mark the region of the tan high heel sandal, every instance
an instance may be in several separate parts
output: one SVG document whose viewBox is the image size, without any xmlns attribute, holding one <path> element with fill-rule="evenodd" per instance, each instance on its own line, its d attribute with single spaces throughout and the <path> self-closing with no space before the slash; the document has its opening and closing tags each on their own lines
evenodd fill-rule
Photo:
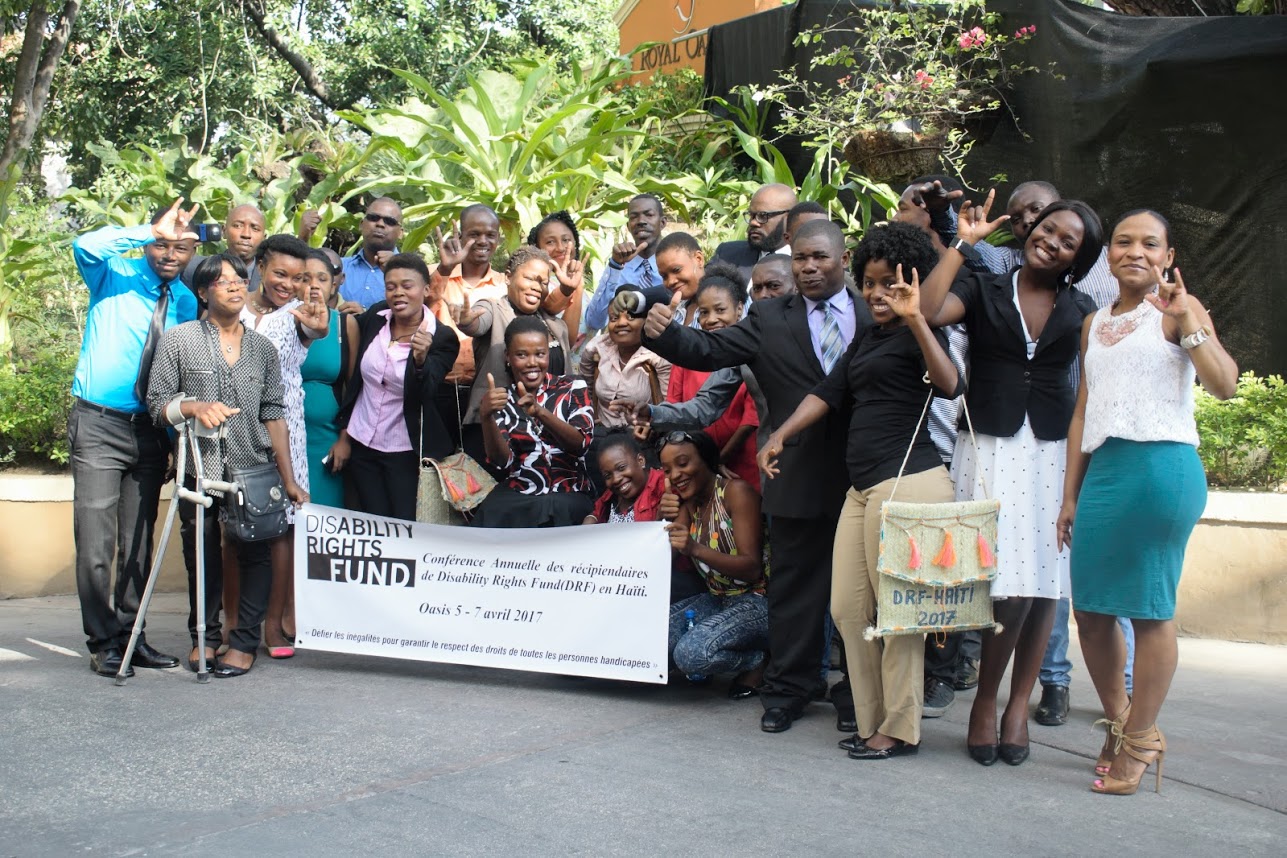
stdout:
<svg viewBox="0 0 1287 858">
<path fill-rule="evenodd" d="M 1115 778 L 1107 774 L 1092 784 L 1092 792 L 1115 795 L 1132 795 L 1137 791 L 1141 780 L 1150 765 L 1156 764 L 1155 775 L 1155 792 L 1160 793 L 1163 761 L 1166 750 L 1165 737 L 1155 725 L 1145 730 L 1129 734 L 1117 728 L 1113 731 L 1119 742 L 1118 752 L 1123 752 L 1146 765 L 1134 780 L 1130 781 Z"/>
<path fill-rule="evenodd" d="M 1098 756 L 1094 769 L 1096 775 L 1101 777 L 1109 773 L 1113 761 L 1120 749 L 1121 743 L 1116 736 L 1121 733 L 1128 718 L 1131 706 L 1131 701 L 1128 697 L 1128 703 L 1116 719 L 1101 718 L 1095 721 L 1092 727 L 1104 725 L 1106 734 L 1105 741 Z"/>
</svg>

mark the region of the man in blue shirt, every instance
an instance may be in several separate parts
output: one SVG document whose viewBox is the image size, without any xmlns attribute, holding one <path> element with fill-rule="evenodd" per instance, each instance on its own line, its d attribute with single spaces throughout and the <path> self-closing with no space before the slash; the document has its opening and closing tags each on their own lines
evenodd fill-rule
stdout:
<svg viewBox="0 0 1287 858">
<path fill-rule="evenodd" d="M 92 670 L 107 677 L 117 674 L 152 562 L 153 531 L 170 448 L 168 436 L 151 422 L 140 391 L 146 391 L 146 373 L 163 329 L 197 318 L 197 299 L 179 278 L 195 249 L 196 235 L 186 230 L 197 208 L 184 212 L 179 201 L 155 217 L 151 225 L 131 228 L 106 227 L 73 241 L 74 259 L 90 293 L 86 327 L 72 389 L 74 402 L 68 425 L 74 486 L 74 527 L 77 585 Z M 178 659 L 158 652 L 141 637 L 131 662 L 135 667 L 177 667 Z M 124 254 L 142 247 L 143 258 L 127 258 Z M 116 583 L 112 587 L 112 566 L 116 563 Z"/>
<path fill-rule="evenodd" d="M 615 244 L 607 269 L 592 294 L 583 316 L 587 332 L 607 327 L 610 302 L 621 284 L 628 283 L 646 288 L 663 284 L 655 259 L 655 254 L 666 220 L 660 198 L 646 193 L 635 196 L 629 203 L 627 213 L 627 228 L 633 240 Z"/>
<path fill-rule="evenodd" d="M 385 299 L 384 274 L 382 268 L 383 261 L 396 252 L 403 235 L 401 208 L 395 200 L 382 196 L 369 204 L 360 227 L 362 238 L 362 249 L 342 260 L 345 279 L 340 289 L 341 302 L 352 302 L 366 308 Z"/>
</svg>

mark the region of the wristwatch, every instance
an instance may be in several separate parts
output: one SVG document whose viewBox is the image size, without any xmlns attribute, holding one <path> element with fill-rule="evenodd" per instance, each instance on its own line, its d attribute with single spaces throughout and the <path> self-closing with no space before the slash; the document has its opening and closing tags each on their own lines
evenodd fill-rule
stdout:
<svg viewBox="0 0 1287 858">
<path fill-rule="evenodd" d="M 1205 342 L 1212 336 L 1212 331 L 1205 325 L 1192 333 L 1182 337 L 1179 344 L 1186 350 L 1193 350 Z"/>
<path fill-rule="evenodd" d="M 958 238 L 950 244 L 950 248 L 955 250 L 963 256 L 967 261 L 977 261 L 980 255 L 973 245 L 959 238 Z"/>
</svg>

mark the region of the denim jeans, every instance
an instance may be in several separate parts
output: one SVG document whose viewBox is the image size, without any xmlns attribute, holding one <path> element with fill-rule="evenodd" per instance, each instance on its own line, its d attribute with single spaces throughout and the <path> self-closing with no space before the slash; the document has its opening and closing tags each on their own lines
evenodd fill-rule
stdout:
<svg viewBox="0 0 1287 858">
<path fill-rule="evenodd" d="M 1039 680 L 1042 685 L 1055 685 L 1065 687 L 1070 686 L 1072 663 L 1068 658 L 1070 605 L 1069 599 L 1060 599 L 1057 603 L 1056 614 L 1051 634 L 1040 671 Z M 1133 628 L 1129 620 L 1118 617 L 1118 623 L 1124 633 L 1127 650 L 1125 673 L 1125 683 L 1128 694 L 1133 691 L 1133 677 L 1134 641 Z"/>
<path fill-rule="evenodd" d="M 170 447 L 168 436 L 142 415 L 134 420 L 102 413 L 78 403 L 72 407 L 68 425 L 74 493 L 73 510 L 77 589 L 89 652 L 126 646 L 152 562 L 154 525 Z"/>
<path fill-rule="evenodd" d="M 752 593 L 735 596 L 718 596 L 704 592 L 671 605 L 669 629 L 670 650 L 676 667 L 685 674 L 735 674 L 751 670 L 763 663 L 768 645 L 768 620 L 767 601 L 764 596 Z M 690 632 L 686 627 L 685 610 L 695 610 L 695 626 Z"/>
</svg>

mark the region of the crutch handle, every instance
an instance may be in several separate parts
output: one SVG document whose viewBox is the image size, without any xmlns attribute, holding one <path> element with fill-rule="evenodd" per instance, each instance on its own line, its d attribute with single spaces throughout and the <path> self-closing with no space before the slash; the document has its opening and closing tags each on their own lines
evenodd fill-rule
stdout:
<svg viewBox="0 0 1287 858">
<path fill-rule="evenodd" d="M 206 508 L 212 507 L 213 499 L 203 494 L 189 490 L 180 486 L 176 490 L 177 496 L 183 500 L 198 504 Z"/>
<path fill-rule="evenodd" d="M 218 491 L 227 494 L 237 494 L 240 490 L 239 486 L 233 482 L 228 482 L 212 480 L 202 480 L 202 487 L 206 490 Z"/>
</svg>

